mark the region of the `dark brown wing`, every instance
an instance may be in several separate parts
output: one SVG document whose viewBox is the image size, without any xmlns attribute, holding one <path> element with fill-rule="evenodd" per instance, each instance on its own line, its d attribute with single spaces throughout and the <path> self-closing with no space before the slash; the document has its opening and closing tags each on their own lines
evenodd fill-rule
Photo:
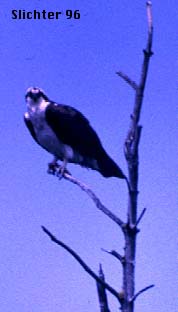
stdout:
<svg viewBox="0 0 178 312">
<path fill-rule="evenodd" d="M 100 141 L 96 133 L 92 128 L 89 123 L 89 122 L 80 112 L 73 108 L 69 106 L 65 105 L 58 105 L 54 103 L 50 103 L 46 109 L 46 120 L 48 124 L 53 130 L 57 136 L 59 140 L 66 144 L 70 146 L 81 155 L 92 158 L 97 159 L 104 151 Z"/>
</svg>

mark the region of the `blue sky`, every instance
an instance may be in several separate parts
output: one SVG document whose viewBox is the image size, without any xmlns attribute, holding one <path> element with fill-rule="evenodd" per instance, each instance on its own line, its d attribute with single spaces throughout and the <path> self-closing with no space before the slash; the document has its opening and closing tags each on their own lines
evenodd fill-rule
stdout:
<svg viewBox="0 0 178 312">
<path fill-rule="evenodd" d="M 95 283 L 64 250 L 51 243 L 39 226 L 44 225 L 76 251 L 96 272 L 101 262 L 107 279 L 119 292 L 122 284 L 122 274 L 120 264 L 113 258 L 101 251 L 101 247 L 108 249 L 115 249 L 122 254 L 124 244 L 122 233 L 107 217 L 98 212 L 89 198 L 75 186 L 65 181 L 59 181 L 46 173 L 48 163 L 53 157 L 38 146 L 32 139 L 23 122 L 23 115 L 26 110 L 24 95 L 29 86 L 41 86 L 52 100 L 74 106 L 85 114 L 99 135 L 106 150 L 126 173 L 127 168 L 123 153 L 123 144 L 128 128 L 134 97 L 133 90 L 115 75 L 115 71 L 122 70 L 134 79 L 139 79 L 140 69 L 147 36 L 147 26 L 145 1 L 81 1 L 25 1 L 15 0 L 7 2 L 3 0 L 0 5 L 1 105 L 0 121 L 1 125 L 1 183 L 0 187 L 1 205 L 0 241 L 1 257 L 0 265 L 1 279 L 1 298 L 0 307 L 3 312 L 56 312 L 60 310 L 65 312 L 76 309 L 80 312 L 99 311 L 98 301 Z M 175 143 L 176 139 L 175 100 L 177 95 L 175 51 L 177 47 L 177 41 L 175 12 L 178 8 L 177 1 L 171 0 L 164 3 L 160 1 L 153 1 L 154 26 L 153 56 L 150 67 L 141 120 L 143 130 L 140 147 L 139 212 L 147 206 L 147 212 L 141 224 L 141 231 L 138 237 L 136 279 L 136 291 L 154 282 L 156 287 L 139 297 L 136 303 L 136 311 L 175 311 L 177 302 L 176 267 L 175 255 L 176 245 L 176 160 Z M 87 170 L 70 164 L 69 168 L 76 177 L 92 187 L 103 203 L 120 217 L 126 219 L 127 196 L 126 187 L 123 181 L 114 178 L 105 179 L 96 172 Z M 14 9 L 57 11 L 69 9 L 80 9 L 81 20 L 66 20 L 63 15 L 60 20 L 13 20 L 10 13 Z M 115 299 L 109 296 L 110 309 L 115 312 L 118 306 Z"/>
</svg>

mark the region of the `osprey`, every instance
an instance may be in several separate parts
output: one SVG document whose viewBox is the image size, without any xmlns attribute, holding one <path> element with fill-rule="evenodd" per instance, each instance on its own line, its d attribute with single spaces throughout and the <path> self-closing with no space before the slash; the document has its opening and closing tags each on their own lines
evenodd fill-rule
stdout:
<svg viewBox="0 0 178 312">
<path fill-rule="evenodd" d="M 54 160 L 50 165 L 56 167 L 58 159 L 64 162 L 60 168 L 62 174 L 65 172 L 67 163 L 73 163 L 96 170 L 101 173 L 105 177 L 117 177 L 125 180 L 125 176 L 122 171 L 117 165 L 109 156 L 104 149 L 97 135 L 84 115 L 72 107 L 66 105 L 58 104 L 50 100 L 44 93 L 42 89 L 34 87 L 28 89 L 25 97 L 27 105 L 27 111 L 24 116 L 24 120 L 34 140 L 46 150 L 50 153 L 54 155 Z"/>
</svg>

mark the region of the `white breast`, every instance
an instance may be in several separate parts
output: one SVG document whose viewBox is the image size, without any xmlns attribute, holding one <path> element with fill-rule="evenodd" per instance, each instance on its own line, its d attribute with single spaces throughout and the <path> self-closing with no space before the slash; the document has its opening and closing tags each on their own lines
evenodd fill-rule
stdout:
<svg viewBox="0 0 178 312">
<path fill-rule="evenodd" d="M 28 109 L 28 113 L 26 113 L 30 119 L 33 125 L 34 129 L 37 139 L 41 146 L 45 148 L 47 150 L 52 154 L 56 156 L 61 160 L 65 159 L 69 162 L 77 163 L 81 163 L 83 166 L 83 158 L 80 154 L 73 150 L 70 146 L 63 143 L 59 140 L 54 132 L 50 127 L 46 121 L 45 115 L 45 111 L 47 107 L 50 103 L 45 101 L 42 99 L 38 104 L 33 102 L 31 98 L 27 104 Z"/>
<path fill-rule="evenodd" d="M 29 103 L 29 106 L 27 103 L 29 117 L 33 125 L 34 129 L 37 139 L 41 146 L 42 146 L 54 155 L 63 160 L 65 156 L 65 146 L 57 137 L 53 131 L 47 123 L 45 117 L 45 112 L 46 108 L 49 104 L 50 103 L 43 100 L 38 103 L 37 105 L 36 103 L 32 104 L 33 102 Z"/>
</svg>

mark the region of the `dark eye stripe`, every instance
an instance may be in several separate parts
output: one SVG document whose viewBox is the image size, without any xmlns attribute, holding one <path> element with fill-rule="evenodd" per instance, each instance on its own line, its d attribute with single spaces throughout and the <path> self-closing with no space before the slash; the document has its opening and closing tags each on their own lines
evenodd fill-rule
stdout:
<svg viewBox="0 0 178 312">
<path fill-rule="evenodd" d="M 28 91 L 25 96 L 25 99 L 27 99 L 27 97 L 34 98 L 34 97 L 38 98 L 42 97 L 43 98 L 47 101 L 50 100 L 48 98 L 40 89 L 36 88 L 37 91 L 38 89 L 38 92 L 34 92 L 32 91 L 36 89 L 34 87 L 33 89 Z"/>
</svg>

